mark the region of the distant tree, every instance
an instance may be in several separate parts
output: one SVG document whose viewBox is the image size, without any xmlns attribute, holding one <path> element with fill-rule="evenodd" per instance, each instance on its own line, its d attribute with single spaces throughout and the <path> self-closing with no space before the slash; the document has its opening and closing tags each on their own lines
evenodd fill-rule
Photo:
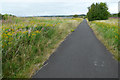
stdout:
<svg viewBox="0 0 120 80">
<path fill-rule="evenodd" d="M 13 17 L 17 17 L 15 15 L 9 14 L 9 16 Z"/>
<path fill-rule="evenodd" d="M 84 18 L 84 19 L 87 18 L 87 14 Z"/>
<path fill-rule="evenodd" d="M 72 16 L 76 18 L 79 16 L 76 14 L 74 15 Z"/>
<path fill-rule="evenodd" d="M 2 14 L 2 19 L 5 20 L 7 20 L 9 16 L 8 14 L 4 14 L 3 16 Z"/>
<path fill-rule="evenodd" d="M 2 18 L 2 14 L 0 14 L 0 21 Z"/>
<path fill-rule="evenodd" d="M 6 20 L 11 17 L 12 18 L 17 17 L 15 15 L 9 14 L 3 14 L 5 15 L 0 14 L 0 21 L 1 19 Z"/>
<path fill-rule="evenodd" d="M 115 13 L 117 14 L 110 14 L 109 18 L 110 17 L 118 17 L 118 14 L 120 13 Z"/>
<path fill-rule="evenodd" d="M 103 20 L 108 19 L 110 13 L 108 12 L 108 8 L 106 3 L 101 3 L 103 2 L 99 3 L 94 4 L 94 2 L 89 8 L 88 6 L 88 11 L 87 16 L 89 21 L 98 20 Z"/>
<path fill-rule="evenodd" d="M 120 17 L 120 11 L 118 14 L 118 17 Z"/>
</svg>

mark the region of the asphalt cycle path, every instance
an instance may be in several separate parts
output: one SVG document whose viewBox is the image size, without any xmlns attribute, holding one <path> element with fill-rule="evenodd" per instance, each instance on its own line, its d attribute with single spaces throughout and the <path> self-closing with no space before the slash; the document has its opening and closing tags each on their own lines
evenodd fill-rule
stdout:
<svg viewBox="0 0 120 80">
<path fill-rule="evenodd" d="M 82 20 L 84 21 L 78 26 L 76 30 L 66 37 L 66 38 L 57 49 L 50 57 L 49 60 L 47 60 L 44 66 L 38 71 L 34 74 L 32 78 L 117 78 L 118 76 L 118 63 L 115 59 L 114 60 L 112 55 L 105 47 L 96 37 L 92 30 L 89 26 L 86 20 Z"/>
</svg>

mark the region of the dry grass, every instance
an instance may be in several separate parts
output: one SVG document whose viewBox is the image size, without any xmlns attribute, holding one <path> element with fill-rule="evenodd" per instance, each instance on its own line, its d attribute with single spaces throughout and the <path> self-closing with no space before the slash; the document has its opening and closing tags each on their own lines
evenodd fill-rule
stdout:
<svg viewBox="0 0 120 80">
<path fill-rule="evenodd" d="M 42 67 L 44 62 L 48 59 L 49 59 L 50 55 L 54 52 L 61 42 L 65 39 L 67 35 L 71 33 L 71 30 L 75 29 L 82 21 L 82 19 L 71 19 L 53 18 L 44 18 L 39 17 L 37 18 L 14 18 L 12 22 L 9 20 L 3 22 L 3 27 L 4 33 L 2 36 L 4 37 L 3 42 L 7 45 L 3 45 L 4 52 L 5 54 L 4 53 L 3 61 L 4 59 L 3 66 L 3 76 L 6 78 L 29 78 L 38 70 Z M 16 44 L 18 44 L 18 46 L 14 47 L 6 42 L 6 40 L 8 40 L 14 36 L 16 39 L 15 33 L 17 33 L 19 41 L 18 43 L 15 41 L 11 41 L 13 45 Z M 11 31 L 15 25 L 14 30 L 12 33 Z M 30 33 L 26 34 L 26 30 L 28 33 L 30 29 Z M 19 36 L 22 36 L 20 35 L 24 36 L 19 39 Z M 8 52 L 9 50 L 9 54 L 7 52 Z M 12 54 L 16 53 L 15 54 L 15 55 Z M 42 30 L 41 28 L 42 26 Z M 30 34 L 30 38 L 29 36 Z M 10 51 L 11 49 L 11 53 Z"/>
<path fill-rule="evenodd" d="M 88 22 L 90 26 L 93 30 L 96 36 L 106 47 L 114 56 L 115 59 L 119 60 L 118 51 L 118 36 L 119 36 L 117 28 L 118 28 L 117 25 L 118 23 L 116 19 L 110 19 L 108 20 L 100 20 L 89 22 Z"/>
</svg>

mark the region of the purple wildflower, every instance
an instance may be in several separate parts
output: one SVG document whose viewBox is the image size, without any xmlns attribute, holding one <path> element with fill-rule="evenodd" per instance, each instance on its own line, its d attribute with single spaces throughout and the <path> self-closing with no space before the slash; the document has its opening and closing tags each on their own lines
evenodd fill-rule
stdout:
<svg viewBox="0 0 120 80">
<path fill-rule="evenodd" d="M 41 29 L 44 30 L 44 28 Z"/>
<path fill-rule="evenodd" d="M 20 32 L 22 29 L 19 29 Z"/>
<path fill-rule="evenodd" d="M 11 31 L 11 29 L 7 30 L 10 31 Z"/>
</svg>

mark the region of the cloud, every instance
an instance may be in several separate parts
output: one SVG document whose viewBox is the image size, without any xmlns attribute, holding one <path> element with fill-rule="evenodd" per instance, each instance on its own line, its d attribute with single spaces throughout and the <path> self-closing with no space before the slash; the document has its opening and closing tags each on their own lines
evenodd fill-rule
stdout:
<svg viewBox="0 0 120 80">
<path fill-rule="evenodd" d="M 3 1 L 2 8 L 2 12 L 1 12 L 0 13 L 4 14 L 5 13 L 13 14 L 17 16 L 27 16 L 32 15 L 36 16 L 45 15 L 65 15 L 69 14 L 67 15 L 72 14 L 86 14 L 88 11 L 87 7 L 89 7 L 93 2 L 98 1 L 102 1 L 107 2 L 107 4 L 109 8 L 110 13 L 117 13 L 118 11 L 118 5 L 117 1 L 115 2 L 111 2 L 114 0 L 92 0 L 90 3 L 90 0 L 74 0 L 74 2 L 71 1 L 73 0 L 58 0 L 60 1 L 56 0 L 30 0 L 29 1 L 27 0 L 2 0 Z M 1 8 L 0 6 L 0 12 L 1 10 Z M 53 1 L 55 2 L 50 2 Z"/>
<path fill-rule="evenodd" d="M 112 13 L 118 13 L 118 3 L 110 3 L 112 4 L 108 4 L 109 11 Z M 120 6 L 120 5 L 119 4 L 119 6 Z"/>
</svg>

